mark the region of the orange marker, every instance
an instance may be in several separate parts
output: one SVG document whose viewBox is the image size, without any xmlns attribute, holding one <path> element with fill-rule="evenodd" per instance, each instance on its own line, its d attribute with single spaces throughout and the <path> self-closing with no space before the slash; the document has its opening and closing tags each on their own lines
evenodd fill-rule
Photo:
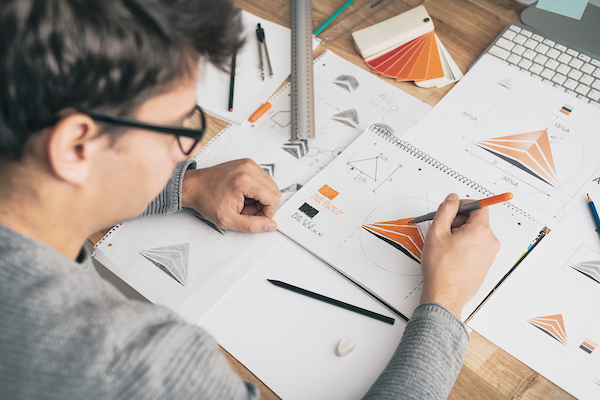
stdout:
<svg viewBox="0 0 600 400">
<path fill-rule="evenodd" d="M 513 198 L 513 194 L 509 192 L 483 199 L 461 204 L 459 207 L 457 214 L 464 213 L 492 205 L 500 203 L 511 200 Z M 435 217 L 437 211 L 435 211 L 413 219 L 408 223 L 418 223 L 426 221 L 431 220 Z"/>
<path fill-rule="evenodd" d="M 250 116 L 249 120 L 250 122 L 254 122 L 260 118 L 267 110 L 271 108 L 271 106 L 270 102 L 267 102 L 261 106 L 255 113 Z"/>
</svg>

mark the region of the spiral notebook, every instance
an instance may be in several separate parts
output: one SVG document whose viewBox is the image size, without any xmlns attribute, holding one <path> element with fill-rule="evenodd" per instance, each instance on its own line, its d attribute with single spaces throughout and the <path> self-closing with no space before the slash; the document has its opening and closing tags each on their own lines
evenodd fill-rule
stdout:
<svg viewBox="0 0 600 400">
<path fill-rule="evenodd" d="M 449 192 L 455 192 L 462 198 L 478 199 L 492 195 L 483 185 L 456 171 L 411 144 L 394 136 L 385 125 L 373 124 L 327 167 L 308 183 L 279 210 L 275 218 L 282 232 L 325 261 L 342 274 L 364 289 L 402 317 L 409 318 L 420 301 L 423 281 L 420 271 L 420 259 L 429 222 L 416 225 L 406 223 L 412 218 L 436 210 Z M 463 310 L 463 319 L 472 313 L 502 279 L 545 226 L 522 211 L 511 202 L 489 208 L 491 225 L 502 246 L 486 279 L 476 296 Z"/>
</svg>

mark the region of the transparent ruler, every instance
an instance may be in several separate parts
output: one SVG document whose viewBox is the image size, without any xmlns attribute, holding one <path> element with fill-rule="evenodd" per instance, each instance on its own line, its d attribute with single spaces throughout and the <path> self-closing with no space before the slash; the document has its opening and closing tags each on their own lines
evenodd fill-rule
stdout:
<svg viewBox="0 0 600 400">
<path fill-rule="evenodd" d="M 291 0 L 291 35 L 292 39 L 291 48 L 291 101 L 292 126 L 291 137 L 292 141 L 315 138 L 315 124 L 313 78 L 312 16 L 312 0 Z"/>
</svg>

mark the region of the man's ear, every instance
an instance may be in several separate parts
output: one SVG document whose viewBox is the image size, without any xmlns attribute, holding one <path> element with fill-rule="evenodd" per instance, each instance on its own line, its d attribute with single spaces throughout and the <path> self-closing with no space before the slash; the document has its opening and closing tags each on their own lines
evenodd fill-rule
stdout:
<svg viewBox="0 0 600 400">
<path fill-rule="evenodd" d="M 48 137 L 47 146 L 48 161 L 55 174 L 61 179 L 76 184 L 82 184 L 88 179 L 92 171 L 93 150 L 98 149 L 98 142 L 93 140 L 99 133 L 97 125 L 89 116 L 79 113 L 75 113 L 62 118 L 52 127 Z"/>
</svg>

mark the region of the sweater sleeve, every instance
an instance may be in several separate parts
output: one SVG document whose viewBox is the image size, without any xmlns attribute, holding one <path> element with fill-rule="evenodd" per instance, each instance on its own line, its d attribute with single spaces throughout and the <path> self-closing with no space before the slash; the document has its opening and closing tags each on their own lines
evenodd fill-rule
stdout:
<svg viewBox="0 0 600 400">
<path fill-rule="evenodd" d="M 178 163 L 172 176 L 164 189 L 149 205 L 145 212 L 140 216 L 146 216 L 164 214 L 171 214 L 182 210 L 182 201 L 181 194 L 184 175 L 186 170 L 191 168 L 192 169 L 196 167 L 196 163 L 192 158 Z"/>
<path fill-rule="evenodd" d="M 446 399 L 449 394 L 460 371 L 468 345 L 469 336 L 465 326 L 454 314 L 440 304 L 434 303 L 422 303 L 415 311 L 405 330 L 400 344 L 383 372 L 365 395 L 364 399 Z"/>
</svg>

